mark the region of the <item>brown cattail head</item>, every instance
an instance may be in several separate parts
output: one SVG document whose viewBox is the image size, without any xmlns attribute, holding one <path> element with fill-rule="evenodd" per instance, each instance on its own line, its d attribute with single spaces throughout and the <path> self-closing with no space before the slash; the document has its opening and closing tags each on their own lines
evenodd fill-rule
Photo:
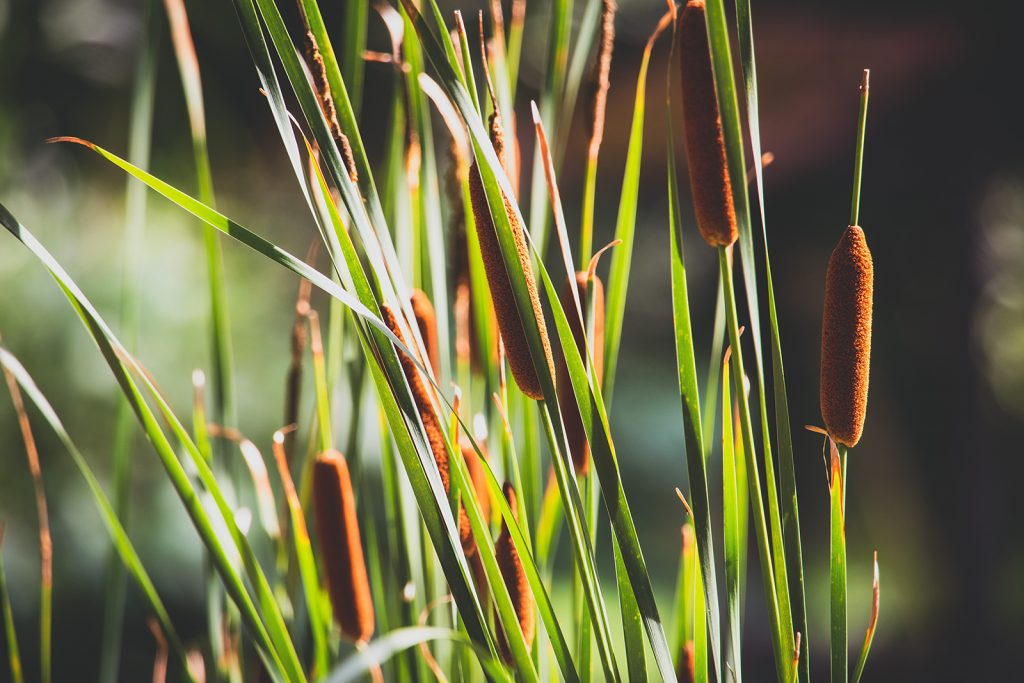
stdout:
<svg viewBox="0 0 1024 683">
<path fill-rule="evenodd" d="M 850 225 L 845 231 L 829 260 L 825 286 L 821 357 L 820 400 L 822 415 L 829 435 L 837 442 L 849 447 L 855 446 L 861 437 L 866 411 L 868 387 L 872 320 L 873 264 L 862 228 Z"/>
<path fill-rule="evenodd" d="M 695 679 L 695 670 L 694 641 L 690 640 L 685 643 L 679 654 L 676 670 L 678 683 L 692 683 Z"/>
<path fill-rule="evenodd" d="M 590 461 L 590 451 L 582 418 L 577 406 L 564 353 L 558 368 L 556 386 L 559 396 L 559 405 L 570 452 L 577 474 L 582 475 L 588 473 Z M 580 325 L 571 288 L 575 285 L 585 317 L 589 311 L 587 300 L 589 285 L 587 271 L 579 271 L 572 280 L 567 281 L 561 299 L 561 304 L 566 313 L 577 347 L 581 354 L 585 354 L 584 339 L 587 332 Z M 603 372 L 604 326 L 604 291 L 602 281 L 595 274 L 593 281 L 594 338 L 591 348 L 594 362 L 593 373 L 599 382 Z"/>
<path fill-rule="evenodd" d="M 535 619 L 533 601 L 528 580 L 519 555 L 514 546 L 507 524 L 503 523 L 501 532 L 495 546 L 496 559 L 516 613 L 527 647 L 531 647 L 535 633 Z M 503 492 L 516 520 L 518 520 L 516 496 L 514 487 L 507 481 L 503 487 Z M 506 662 L 511 662 L 512 658 L 508 643 L 499 622 L 497 629 L 499 649 Z"/>
<path fill-rule="evenodd" d="M 689 0 L 683 10 L 679 24 L 679 45 L 686 145 L 690 180 L 697 223 L 703 239 L 712 247 L 727 246 L 737 240 L 738 232 L 721 119 L 717 100 L 705 19 L 705 4 L 703 0 Z"/>
<path fill-rule="evenodd" d="M 430 390 L 421 373 L 411 358 L 399 350 L 398 355 L 409 386 L 432 453 L 436 464 L 444 491 L 450 493 L 451 482 L 450 475 L 450 463 L 441 426 L 433 407 Z M 465 506 L 460 506 L 460 510 L 458 522 L 460 537 L 465 555 L 470 556 L 477 550 Z M 405 343 L 405 339 L 394 312 L 387 306 L 381 306 L 382 320 L 399 340 Z"/>
<path fill-rule="evenodd" d="M 419 289 L 414 289 L 410 298 L 411 307 L 423 342 L 426 349 L 428 358 L 435 380 L 438 381 L 439 364 L 440 362 L 437 329 L 437 324 L 435 310 L 426 293 Z"/>
<path fill-rule="evenodd" d="M 603 0 L 598 55 L 594 65 L 593 92 L 589 103 L 590 139 L 588 153 L 591 158 L 596 158 L 602 141 L 605 122 L 607 95 L 610 85 L 610 73 L 615 36 L 615 17 L 617 6 L 614 0 Z"/>
<path fill-rule="evenodd" d="M 350 143 L 347 137 L 341 130 L 330 86 L 324 61 L 311 31 L 307 31 L 305 38 L 306 58 L 324 117 L 328 124 L 330 131 L 344 158 L 348 173 L 353 183 L 358 182 L 358 176 Z"/>
<path fill-rule="evenodd" d="M 374 613 L 348 467 L 341 453 L 331 450 L 320 454 L 316 459 L 313 476 L 313 492 L 315 515 L 320 551 L 334 614 L 343 634 L 356 642 L 366 642 L 374 631 Z"/>
<path fill-rule="evenodd" d="M 513 376 L 524 394 L 538 400 L 544 398 L 541 386 L 530 352 L 524 328 L 510 282 L 478 168 L 474 162 L 469 177 L 471 202 L 485 270 L 498 323 Z M 554 369 L 544 316 L 542 311 L 523 228 L 509 199 L 505 196 L 505 209 L 510 222 L 519 262 L 523 272 L 550 372 L 554 374 Z M 491 116 L 491 139 L 499 158 L 503 158 L 504 147 L 499 117 Z"/>
<path fill-rule="evenodd" d="M 469 472 L 475 495 L 485 521 L 490 520 L 491 514 L 491 500 L 483 464 L 472 446 L 464 445 L 461 450 Z M 486 459 L 487 453 L 481 444 L 481 452 Z"/>
</svg>

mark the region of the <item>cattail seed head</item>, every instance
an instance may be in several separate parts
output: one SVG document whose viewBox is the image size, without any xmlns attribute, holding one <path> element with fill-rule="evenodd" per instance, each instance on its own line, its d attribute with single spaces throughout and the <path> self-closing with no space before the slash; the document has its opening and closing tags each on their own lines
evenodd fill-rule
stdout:
<svg viewBox="0 0 1024 683">
<path fill-rule="evenodd" d="M 592 96 L 588 102 L 590 127 L 590 139 L 588 153 L 591 158 L 596 158 L 602 141 L 604 131 L 607 95 L 610 85 L 610 73 L 615 36 L 615 17 L 617 6 L 614 0 L 603 0 L 598 52 L 597 59 L 594 65 L 594 80 Z"/>
<path fill-rule="evenodd" d="M 582 475 L 588 472 L 590 461 L 590 451 L 581 415 L 577 405 L 564 353 L 558 368 L 556 386 L 559 396 L 559 405 L 570 452 L 577 474 Z M 587 298 L 589 289 L 588 272 L 579 270 L 572 280 L 568 280 L 561 296 L 561 304 L 566 313 L 577 347 L 581 354 L 585 354 L 584 339 L 587 331 L 580 326 L 580 321 L 577 315 L 572 290 L 575 285 L 585 317 L 588 312 Z M 604 288 L 601 280 L 595 274 L 593 281 L 594 338 L 591 348 L 594 362 L 593 373 L 599 382 L 603 372 L 604 328 Z"/>
<path fill-rule="evenodd" d="M 496 316 L 513 376 L 524 394 L 538 400 L 544 398 L 541 386 L 530 352 L 526 335 L 503 258 L 478 167 L 474 162 L 469 177 L 471 202 L 482 256 Z M 550 372 L 554 374 L 554 369 L 544 316 L 542 311 L 523 228 L 509 199 L 505 197 L 505 206 L 521 267 L 523 272 Z M 500 118 L 491 117 L 491 138 L 499 158 L 503 158 L 504 146 L 500 131 Z"/>
<path fill-rule="evenodd" d="M 677 678 L 678 683 L 692 683 L 695 679 L 695 672 L 694 641 L 688 640 L 684 645 L 679 654 L 676 670 Z"/>
<path fill-rule="evenodd" d="M 472 446 L 464 445 L 461 450 L 469 472 L 472 485 L 483 517 L 486 522 L 491 516 L 491 500 L 483 463 Z M 487 453 L 481 445 L 481 453 L 487 458 Z"/>
<path fill-rule="evenodd" d="M 427 352 L 427 357 L 436 382 L 438 377 L 440 365 L 436 315 L 434 307 L 425 292 L 419 289 L 414 289 L 410 298 L 411 307 L 422 339 Z"/>
<path fill-rule="evenodd" d="M 873 264 L 863 231 L 859 226 L 848 226 L 829 259 L 825 287 L 821 355 L 820 400 L 822 415 L 829 435 L 837 442 L 849 447 L 855 446 L 861 438 L 866 411 L 869 375 L 873 295 Z"/>
<path fill-rule="evenodd" d="M 728 246 L 738 238 L 738 232 L 721 119 L 717 100 L 705 18 L 705 4 L 703 0 L 689 0 L 683 10 L 679 24 L 679 46 L 686 145 L 690 180 L 697 223 L 703 239 L 712 247 Z"/>
<path fill-rule="evenodd" d="M 451 482 L 449 456 L 440 424 L 431 401 L 431 394 L 427 384 L 413 360 L 399 349 L 398 355 L 409 386 L 432 453 L 436 464 L 444 491 L 450 494 Z M 471 556 L 477 550 L 465 506 L 460 506 L 458 524 L 461 543 L 466 556 Z M 383 322 L 403 344 L 406 343 L 394 311 L 389 306 L 382 306 L 381 310 Z"/>
<path fill-rule="evenodd" d="M 319 546 L 334 614 L 343 634 L 356 642 L 366 642 L 374 631 L 374 615 L 349 472 L 345 459 L 339 452 L 331 450 L 320 454 L 316 459 L 313 476 L 313 496 Z"/>
<path fill-rule="evenodd" d="M 503 523 L 501 532 L 495 546 L 496 559 L 504 581 L 507 588 L 525 640 L 527 648 L 531 647 L 535 633 L 535 619 L 533 601 L 528 580 L 519 555 L 512 540 L 507 524 Z M 514 487 L 507 481 L 503 487 L 505 497 L 513 513 L 514 518 L 518 521 L 516 496 Z M 512 658 L 508 643 L 499 622 L 497 627 L 499 649 L 506 662 L 511 662 Z"/>
</svg>

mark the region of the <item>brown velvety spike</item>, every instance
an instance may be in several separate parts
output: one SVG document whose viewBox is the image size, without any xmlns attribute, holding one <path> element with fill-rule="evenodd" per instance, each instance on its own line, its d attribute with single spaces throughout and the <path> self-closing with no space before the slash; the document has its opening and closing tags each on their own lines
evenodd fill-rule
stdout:
<svg viewBox="0 0 1024 683">
<path fill-rule="evenodd" d="M 679 46 L 686 145 L 690 180 L 697 223 L 703 239 L 712 247 L 728 246 L 738 238 L 738 232 L 721 119 L 717 101 L 705 19 L 705 4 L 703 0 L 689 0 L 683 10 L 679 24 Z"/>
<path fill-rule="evenodd" d="M 348 467 L 342 454 L 332 450 L 321 453 L 316 459 L 313 476 L 313 498 L 320 553 L 335 617 L 344 635 L 356 642 L 367 642 L 374 630 L 374 613 Z"/>
<path fill-rule="evenodd" d="M 437 465 L 442 485 L 446 493 L 450 493 L 450 462 L 441 427 L 432 404 L 430 390 L 412 359 L 399 349 L 398 354 L 407 381 L 409 385 L 435 461 Z M 460 537 L 465 554 L 470 557 L 477 549 L 465 508 L 461 505 L 458 522 Z M 399 340 L 406 344 L 405 339 L 394 313 L 388 306 L 381 306 L 381 312 L 383 321 Z"/>
<path fill-rule="evenodd" d="M 863 231 L 859 226 L 850 226 L 845 231 L 829 260 L 825 286 L 821 355 L 820 400 L 822 414 L 828 433 L 835 441 L 848 447 L 856 446 L 861 437 L 866 411 L 869 377 L 873 295 L 873 264 Z"/>
<path fill-rule="evenodd" d="M 491 500 L 483 464 L 472 446 L 464 445 L 461 450 L 463 454 L 478 503 L 485 521 L 491 520 Z M 481 445 L 481 451 L 486 459 L 488 454 Z"/>
<path fill-rule="evenodd" d="M 601 26 L 598 46 L 598 55 L 594 65 L 594 80 L 592 96 L 588 103 L 590 127 L 590 140 L 588 152 L 591 158 L 596 157 L 602 141 L 605 124 L 607 94 L 610 86 L 610 73 L 615 37 L 615 17 L 617 6 L 614 0 L 603 0 L 602 5 Z"/>
<path fill-rule="evenodd" d="M 436 315 L 434 307 L 425 292 L 419 289 L 414 289 L 410 298 L 411 307 L 415 316 L 417 325 L 424 344 L 435 380 L 439 382 L 438 375 L 440 365 Z"/>
<path fill-rule="evenodd" d="M 570 452 L 577 474 L 582 475 L 588 473 L 590 461 L 590 451 L 581 415 L 578 409 L 569 374 L 568 367 L 563 354 L 557 369 L 556 387 L 559 395 L 559 407 L 566 433 Z M 575 284 L 584 315 L 588 314 L 588 280 L 586 271 L 578 271 L 573 281 L 567 281 L 561 297 L 561 304 L 565 312 L 577 346 L 581 354 L 585 354 L 584 343 L 585 329 L 580 327 L 580 321 L 577 315 L 571 288 Z M 593 291 L 594 303 L 594 342 L 591 350 L 594 358 L 594 376 L 600 381 L 603 371 L 604 327 L 604 288 L 601 280 L 595 274 Z"/>
<path fill-rule="evenodd" d="M 694 642 L 691 640 L 686 642 L 682 650 L 680 651 L 676 669 L 678 683 L 692 683 L 695 679 Z"/>
<path fill-rule="evenodd" d="M 529 351 L 529 347 L 504 261 L 478 168 L 474 162 L 469 175 L 470 195 L 483 262 L 500 331 L 513 376 L 522 392 L 537 401 L 543 398 L 541 385 Z M 523 228 L 509 200 L 505 197 L 506 212 L 511 223 L 512 233 L 533 309 L 550 372 L 555 372 L 547 333 Z M 495 150 L 501 160 L 504 151 L 503 142 L 500 136 L 500 120 L 492 116 L 491 132 Z"/>
<path fill-rule="evenodd" d="M 504 581 L 507 588 L 528 649 L 532 645 L 535 633 L 535 618 L 533 600 L 528 580 L 518 553 L 515 548 L 507 525 L 503 523 L 501 532 L 495 546 L 496 559 Z M 499 649 L 505 661 L 511 664 L 512 656 L 504 632 L 498 622 L 497 631 Z M 518 520 L 516 496 L 514 488 L 510 483 L 506 482 L 503 487 L 503 492 L 516 520 Z"/>
</svg>

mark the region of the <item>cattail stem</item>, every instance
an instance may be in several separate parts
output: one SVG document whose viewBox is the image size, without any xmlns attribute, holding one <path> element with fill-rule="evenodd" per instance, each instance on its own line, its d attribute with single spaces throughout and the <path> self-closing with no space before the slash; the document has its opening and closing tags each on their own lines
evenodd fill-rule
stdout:
<svg viewBox="0 0 1024 683">
<path fill-rule="evenodd" d="M 335 617 L 343 633 L 356 643 L 367 641 L 374 631 L 374 613 L 356 513 L 355 502 L 347 465 L 343 456 L 338 451 L 326 451 L 318 456 L 314 467 L 313 488 L 319 547 Z"/>
<path fill-rule="evenodd" d="M 849 225 L 859 225 L 859 210 L 866 125 L 866 121 L 869 93 L 869 80 L 870 70 L 864 68 L 860 88 L 860 101 L 857 138 L 855 150 L 855 159 L 853 185 L 850 220 Z"/>
</svg>

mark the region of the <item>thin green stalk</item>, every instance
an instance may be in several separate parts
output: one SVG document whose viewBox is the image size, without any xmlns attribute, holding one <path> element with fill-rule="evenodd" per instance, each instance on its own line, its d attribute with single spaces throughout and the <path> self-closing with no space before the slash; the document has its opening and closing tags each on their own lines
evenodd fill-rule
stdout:
<svg viewBox="0 0 1024 683">
<path fill-rule="evenodd" d="M 850 226 L 858 225 L 864 148 L 865 141 L 866 121 L 869 93 L 869 82 L 870 70 L 865 69 L 862 74 L 860 90 L 860 100 L 854 170 L 853 189 L 851 204 Z"/>
<path fill-rule="evenodd" d="M 830 563 L 830 595 L 831 683 L 846 683 L 848 679 L 848 626 L 847 603 L 847 578 L 845 524 L 845 473 L 847 458 L 847 447 L 840 445 L 837 450 L 835 443 L 830 441 L 831 451 L 831 483 L 830 488 L 831 508 Z"/>
<path fill-rule="evenodd" d="M 743 381 L 744 373 L 737 318 L 736 304 L 732 281 L 732 275 L 725 247 L 718 247 L 719 261 L 725 296 L 728 332 L 732 349 L 732 359 L 734 390 L 739 402 L 743 445 L 747 463 L 749 492 L 755 518 L 757 543 L 761 564 L 764 593 L 768 608 L 777 678 L 780 683 L 788 680 L 793 646 L 787 647 L 781 624 L 772 555 L 755 451 L 749 404 L 746 399 Z"/>
<path fill-rule="evenodd" d="M 14 620 L 7 583 L 3 557 L 4 524 L 0 521 L 0 599 L 2 605 L 6 637 L 9 666 L 13 683 L 24 683 L 24 679 Z"/>
<path fill-rule="evenodd" d="M 129 135 L 128 158 L 137 166 L 144 168 L 149 165 L 157 64 L 156 56 L 159 43 L 158 16 L 154 0 L 148 0 L 146 30 L 142 39 L 142 51 L 135 71 Z M 122 286 L 122 325 L 129 350 L 134 351 L 138 334 L 140 298 L 138 293 L 142 275 L 141 256 L 148 190 L 130 179 L 126 183 L 126 208 L 125 251 Z M 100 650 L 100 671 L 98 681 L 114 683 L 118 676 L 127 581 L 124 567 L 115 549 L 111 548 L 107 562 L 102 642 Z M 114 509 L 124 525 L 129 525 L 131 464 L 134 419 L 127 401 L 119 394 L 117 401 L 112 458 L 113 470 Z"/>
</svg>

